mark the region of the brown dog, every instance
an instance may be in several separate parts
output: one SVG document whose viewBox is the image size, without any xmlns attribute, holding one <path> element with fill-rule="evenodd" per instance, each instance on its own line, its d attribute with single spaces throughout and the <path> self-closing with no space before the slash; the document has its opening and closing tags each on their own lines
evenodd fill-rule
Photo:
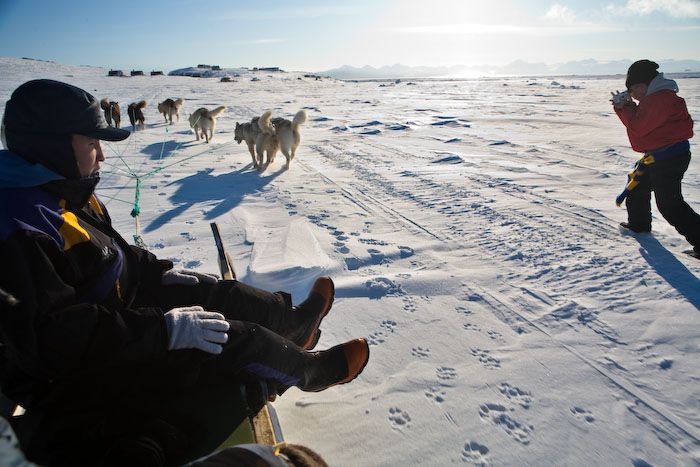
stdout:
<svg viewBox="0 0 700 467">
<path fill-rule="evenodd" d="M 175 100 L 169 98 L 164 101 L 158 104 L 158 111 L 164 115 L 165 121 L 170 123 L 172 126 L 173 120 L 173 115 L 175 115 L 179 123 L 179 110 L 182 105 L 184 101 L 181 97 Z"/>
<path fill-rule="evenodd" d="M 140 125 L 142 129 L 145 121 L 145 117 L 142 109 L 146 107 L 147 104 L 145 100 L 143 100 L 137 103 L 133 103 L 129 104 L 127 111 L 133 130 L 136 131 Z"/>
<path fill-rule="evenodd" d="M 106 121 L 109 126 L 112 126 L 113 121 L 116 128 L 120 128 L 120 107 L 118 103 L 119 102 L 111 101 L 107 98 L 103 98 L 100 102 L 100 106 L 104 112 Z"/>
</svg>

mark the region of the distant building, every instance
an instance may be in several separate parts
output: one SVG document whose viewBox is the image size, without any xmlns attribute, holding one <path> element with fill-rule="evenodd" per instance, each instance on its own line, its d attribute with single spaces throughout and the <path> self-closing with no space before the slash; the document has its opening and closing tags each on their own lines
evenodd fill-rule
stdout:
<svg viewBox="0 0 700 467">
<path fill-rule="evenodd" d="M 209 65 L 203 64 L 199 64 L 198 63 L 197 68 L 211 68 L 211 66 Z"/>
<path fill-rule="evenodd" d="M 156 76 L 165 74 L 163 72 L 163 71 L 151 71 L 150 74 L 152 76 Z"/>
<path fill-rule="evenodd" d="M 114 70 L 110 69 L 108 73 L 108 76 L 114 76 L 123 77 L 124 75 L 123 71 L 121 70 Z"/>
<path fill-rule="evenodd" d="M 212 71 L 217 71 L 221 70 L 221 67 L 217 65 L 213 65 L 211 68 Z"/>
<path fill-rule="evenodd" d="M 131 70 L 130 75 L 133 76 L 143 76 L 144 74 L 142 70 Z"/>
<path fill-rule="evenodd" d="M 282 70 L 278 67 L 262 67 L 257 69 L 258 71 L 273 72 L 279 72 Z"/>
</svg>

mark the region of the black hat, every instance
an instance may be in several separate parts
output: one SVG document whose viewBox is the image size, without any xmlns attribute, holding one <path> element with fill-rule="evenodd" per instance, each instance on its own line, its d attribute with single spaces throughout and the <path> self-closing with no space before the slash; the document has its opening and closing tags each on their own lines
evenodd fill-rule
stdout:
<svg viewBox="0 0 700 467">
<path fill-rule="evenodd" d="M 33 163 L 39 163 L 69 179 L 81 178 L 72 149 L 72 134 L 78 134 L 106 141 L 119 141 L 129 137 L 130 131 L 112 128 L 107 125 L 98 102 L 92 95 L 81 89 L 71 85 L 53 80 L 42 79 L 29 81 L 18 87 L 12 94 L 6 105 L 2 124 L 7 149 Z"/>
<path fill-rule="evenodd" d="M 649 84 L 659 73 L 658 72 L 659 65 L 652 61 L 645 59 L 634 62 L 631 66 L 630 66 L 627 73 L 626 86 L 628 89 L 632 86 L 639 83 Z"/>
<path fill-rule="evenodd" d="M 106 122 L 98 101 L 92 95 L 77 87 L 61 82 L 45 79 L 27 81 L 15 90 L 6 105 L 3 123 L 7 132 L 35 133 L 55 135 L 78 134 L 106 141 L 122 141 L 130 135 L 130 131 L 109 127 Z"/>
</svg>

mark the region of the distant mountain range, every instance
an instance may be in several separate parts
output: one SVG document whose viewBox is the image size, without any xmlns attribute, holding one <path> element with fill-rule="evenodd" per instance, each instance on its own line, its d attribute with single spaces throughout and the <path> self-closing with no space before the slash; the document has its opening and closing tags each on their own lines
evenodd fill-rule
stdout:
<svg viewBox="0 0 700 467">
<path fill-rule="evenodd" d="M 357 67 L 346 65 L 317 73 L 339 79 L 389 79 L 404 78 L 469 77 L 497 75 L 519 75 L 523 76 L 540 75 L 601 75 L 624 74 L 633 60 L 622 60 L 603 62 L 591 59 L 553 64 L 533 63 L 517 60 L 509 64 L 501 66 L 477 65 L 472 66 L 458 65 L 447 67 L 409 66 L 398 64 L 376 68 L 371 66 Z M 667 73 L 700 72 L 700 60 L 657 60 L 660 66 L 660 71 Z"/>
</svg>

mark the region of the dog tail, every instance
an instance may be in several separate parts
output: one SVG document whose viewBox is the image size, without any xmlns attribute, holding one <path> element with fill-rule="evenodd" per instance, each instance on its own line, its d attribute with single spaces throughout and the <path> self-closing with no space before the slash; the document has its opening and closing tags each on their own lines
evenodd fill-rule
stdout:
<svg viewBox="0 0 700 467">
<path fill-rule="evenodd" d="M 258 120 L 258 125 L 263 132 L 267 134 L 275 134 L 274 129 L 271 123 L 271 119 L 272 111 L 268 110 L 268 111 L 264 112 Z"/>
<path fill-rule="evenodd" d="M 216 118 L 227 109 L 226 108 L 225 106 L 220 106 L 216 108 L 209 112 L 209 116 L 213 118 Z"/>
<path fill-rule="evenodd" d="M 136 108 L 141 109 L 145 108 L 147 106 L 147 102 L 144 100 L 142 100 L 135 104 L 135 106 Z"/>
<path fill-rule="evenodd" d="M 174 103 L 177 109 L 178 108 L 183 105 L 184 99 L 182 98 L 178 98 Z"/>
<path fill-rule="evenodd" d="M 297 112 L 294 117 L 292 123 L 293 128 L 296 128 L 306 122 L 307 118 L 307 114 L 306 114 L 305 110 L 302 109 Z"/>
<path fill-rule="evenodd" d="M 100 103 L 100 107 L 105 111 L 108 111 L 110 107 L 109 99 L 105 97 L 106 98 L 101 99 Z"/>
</svg>

